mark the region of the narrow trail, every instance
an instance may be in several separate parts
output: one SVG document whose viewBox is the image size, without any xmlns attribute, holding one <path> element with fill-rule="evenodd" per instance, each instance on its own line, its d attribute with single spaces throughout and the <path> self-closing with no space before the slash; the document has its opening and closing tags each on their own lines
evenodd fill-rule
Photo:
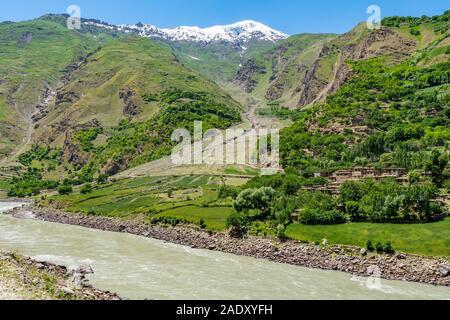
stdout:
<svg viewBox="0 0 450 320">
<path fill-rule="evenodd" d="M 0 166 L 5 166 L 14 161 L 20 154 L 24 153 L 28 145 L 30 144 L 34 130 L 34 128 L 31 114 L 29 115 L 24 114 L 18 107 L 16 102 L 14 102 L 14 108 L 18 114 L 25 124 L 26 126 L 24 133 L 24 137 L 22 143 L 17 146 L 17 147 L 13 149 L 9 156 L 0 160 Z"/>
<path fill-rule="evenodd" d="M 331 80 L 327 85 L 317 96 L 311 104 L 314 104 L 322 100 L 327 97 L 327 96 L 332 89 L 335 82 L 340 68 L 339 68 L 342 62 L 342 60 L 341 62 L 342 57 L 339 57 L 338 61 L 335 63 L 333 75 Z"/>
<path fill-rule="evenodd" d="M 1 160 L 0 161 L 0 167 L 5 166 L 15 161 L 19 156 L 25 152 L 30 145 L 35 128 L 33 120 L 33 116 L 39 113 L 39 110 L 34 106 L 29 108 L 25 108 L 25 112 L 21 111 L 18 106 L 16 101 L 14 101 L 14 108 L 24 123 L 26 127 L 24 133 L 24 137 L 22 143 L 12 150 L 9 156 Z M 51 89 L 50 90 L 44 91 L 44 93 L 40 99 L 40 103 L 46 107 L 53 100 L 56 95 L 56 91 Z"/>
</svg>

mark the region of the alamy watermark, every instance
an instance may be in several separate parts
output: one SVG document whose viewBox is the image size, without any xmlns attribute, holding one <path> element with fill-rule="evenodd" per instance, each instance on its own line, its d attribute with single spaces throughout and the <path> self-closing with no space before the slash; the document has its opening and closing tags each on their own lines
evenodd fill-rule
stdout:
<svg viewBox="0 0 450 320">
<path fill-rule="evenodd" d="M 381 290 L 382 286 L 381 281 L 382 274 L 381 270 L 378 266 L 374 265 L 371 265 L 367 270 L 367 272 L 368 276 L 366 285 L 368 289 L 373 290 Z"/>
<path fill-rule="evenodd" d="M 73 30 L 77 30 L 81 29 L 81 9 L 79 6 L 75 5 L 70 5 L 67 9 L 66 13 L 70 15 L 67 19 L 66 24 L 68 29 Z"/>
<path fill-rule="evenodd" d="M 230 129 L 223 131 L 216 129 L 210 129 L 203 133 L 203 123 L 197 120 L 194 124 L 193 137 L 188 129 L 178 129 L 173 132 L 171 140 L 179 144 L 172 151 L 171 159 L 174 165 L 245 165 L 260 169 L 262 175 L 270 175 L 279 172 L 280 168 L 280 155 L 279 151 L 280 137 L 280 133 L 279 129 L 253 129 L 249 131 L 242 129 Z"/>
<path fill-rule="evenodd" d="M 367 14 L 371 16 L 367 19 L 367 28 L 370 30 L 379 30 L 381 27 L 381 19 L 382 21 L 381 8 L 377 5 L 370 5 L 367 9 Z"/>
</svg>

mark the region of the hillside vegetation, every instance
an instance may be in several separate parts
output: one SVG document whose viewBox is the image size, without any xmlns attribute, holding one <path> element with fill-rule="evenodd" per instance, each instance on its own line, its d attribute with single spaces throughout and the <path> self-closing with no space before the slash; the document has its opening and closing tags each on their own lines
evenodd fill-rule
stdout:
<svg viewBox="0 0 450 320">
<path fill-rule="evenodd" d="M 42 171 L 49 181 L 58 180 L 62 177 L 68 178 L 80 183 L 91 181 L 102 174 L 113 175 L 124 169 L 155 160 L 170 154 L 173 144 L 170 138 L 173 131 L 179 128 L 192 129 L 195 120 L 203 121 L 204 129 L 214 128 L 225 129 L 241 121 L 240 112 L 241 106 L 215 84 L 185 67 L 168 47 L 159 45 L 148 39 L 132 36 L 112 40 L 87 57 L 71 74 L 67 82 L 57 90 L 55 97 L 45 109 L 43 118 L 36 124 L 36 131 L 33 137 L 33 147 L 18 158 L 21 164 L 34 170 L 25 177 L 21 187 L 12 189 L 11 194 L 17 191 L 19 195 L 34 193 L 41 188 L 46 188 L 50 185 L 40 181 Z M 22 185 L 28 185 L 25 191 Z M 35 185 L 29 182 L 36 180 Z"/>
<path fill-rule="evenodd" d="M 52 22 L 39 20 L 18 23 L 4 22 L 0 24 L 0 41 L 2 45 L 0 53 L 0 157 L 4 156 L 13 150 L 15 146 L 20 145 L 30 129 L 30 121 L 32 114 L 36 112 L 36 108 L 40 103 L 47 88 L 54 90 L 60 82 L 68 67 L 79 62 L 88 54 L 96 49 L 102 43 L 108 40 L 107 36 L 99 35 L 95 39 L 92 35 L 76 33 Z"/>
<path fill-rule="evenodd" d="M 256 53 L 241 67 L 236 76 L 234 82 L 248 93 L 252 94 L 259 98 L 270 102 L 277 101 L 277 103 L 287 107 L 296 107 L 299 97 L 298 85 L 302 82 L 308 72 L 318 57 L 325 43 L 329 42 L 337 36 L 330 34 L 302 34 L 293 36 L 279 42 L 270 48 Z"/>
</svg>

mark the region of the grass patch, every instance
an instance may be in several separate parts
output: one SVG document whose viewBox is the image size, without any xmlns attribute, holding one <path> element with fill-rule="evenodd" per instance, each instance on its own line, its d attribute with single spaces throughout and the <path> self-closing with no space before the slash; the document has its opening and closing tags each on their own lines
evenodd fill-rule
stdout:
<svg viewBox="0 0 450 320">
<path fill-rule="evenodd" d="M 450 217 L 440 222 L 425 224 L 413 224 L 409 225 L 391 224 L 355 223 L 342 225 L 326 226 L 309 226 L 297 224 L 290 225 L 287 229 L 287 236 L 293 239 L 301 241 L 321 242 L 323 239 L 327 239 L 331 244 L 353 245 L 365 247 L 367 240 L 371 240 L 373 243 L 391 241 L 393 246 L 396 250 L 408 253 L 430 256 L 439 256 L 450 257 Z"/>
<path fill-rule="evenodd" d="M 212 208 L 205 208 L 194 206 L 187 206 L 189 207 L 184 207 L 166 211 L 158 216 L 175 217 L 181 219 L 185 219 L 190 222 L 197 223 L 203 218 L 205 222 L 206 226 L 208 230 L 217 231 L 224 231 L 226 228 L 226 222 L 227 218 L 230 214 L 234 212 L 233 208 L 224 207 Z"/>
<path fill-rule="evenodd" d="M 10 186 L 9 182 L 5 180 L 0 180 L 0 190 L 7 191 L 9 190 Z"/>
</svg>

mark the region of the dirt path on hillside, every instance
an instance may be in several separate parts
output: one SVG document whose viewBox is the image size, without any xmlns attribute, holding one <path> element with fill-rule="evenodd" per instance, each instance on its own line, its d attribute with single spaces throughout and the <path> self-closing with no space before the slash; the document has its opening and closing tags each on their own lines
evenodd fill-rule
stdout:
<svg viewBox="0 0 450 320">
<path fill-rule="evenodd" d="M 21 154 L 25 152 L 26 147 L 30 144 L 34 130 L 32 118 L 32 112 L 29 112 L 29 114 L 23 113 L 18 106 L 17 102 L 14 100 L 14 108 L 16 112 L 22 120 L 26 126 L 22 143 L 17 146 L 10 154 L 9 156 L 1 160 L 0 161 L 0 166 L 5 166 L 14 160 Z M 20 92 L 22 85 L 16 90 Z"/>
<path fill-rule="evenodd" d="M 341 62 L 342 57 L 339 57 L 338 61 L 335 63 L 334 70 L 332 78 L 325 88 L 320 92 L 311 104 L 314 104 L 326 98 L 329 93 L 332 89 L 336 80 L 338 73 L 340 68 Z"/>
</svg>

